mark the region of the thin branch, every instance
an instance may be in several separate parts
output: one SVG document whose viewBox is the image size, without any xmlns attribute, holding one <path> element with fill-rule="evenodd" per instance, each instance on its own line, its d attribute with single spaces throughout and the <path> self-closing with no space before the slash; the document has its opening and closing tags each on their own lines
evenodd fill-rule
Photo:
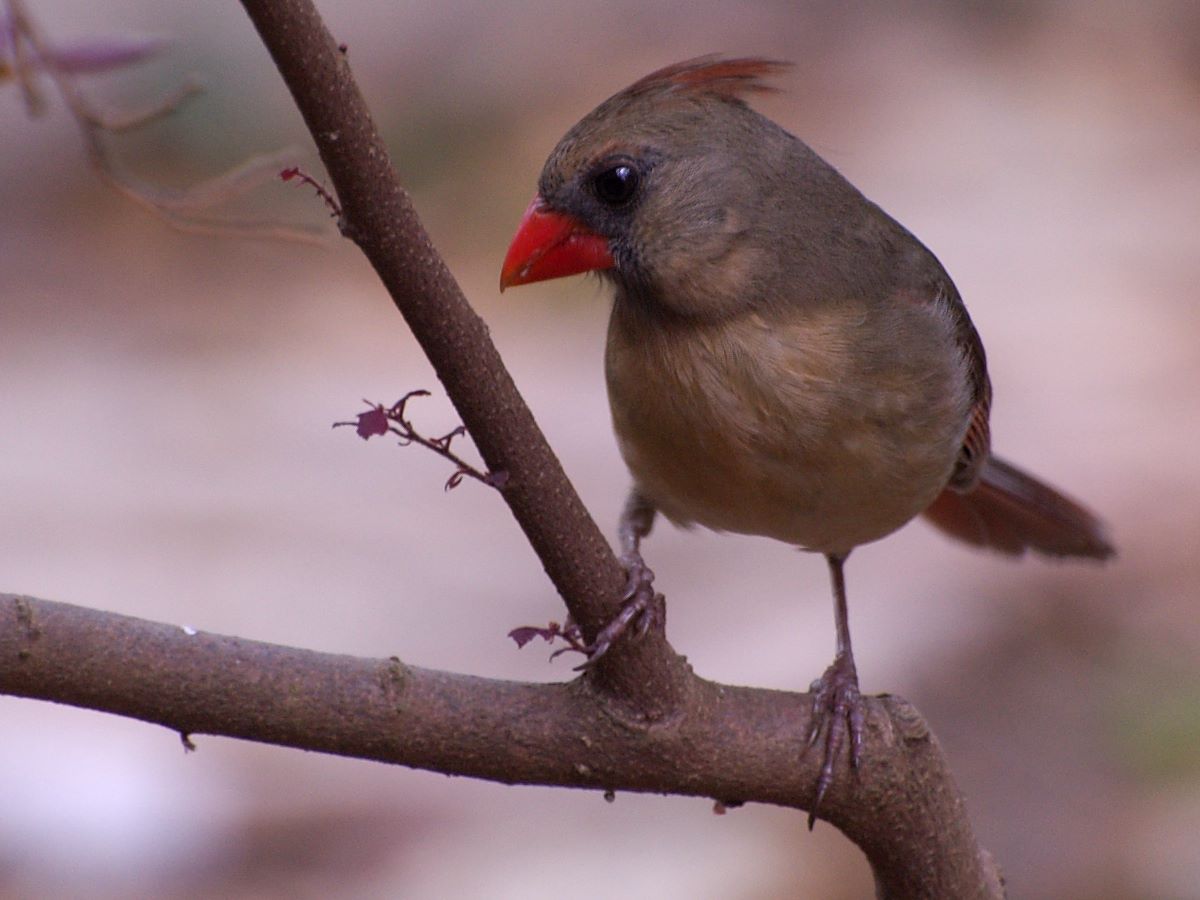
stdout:
<svg viewBox="0 0 1200 900">
<path fill-rule="evenodd" d="M 364 659 L 272 645 L 16 595 L 0 594 L 0 692 L 102 710 L 162 725 L 192 742 L 198 734 L 222 735 L 512 784 L 552 785 L 608 791 L 663 792 L 712 798 L 727 809 L 751 801 L 803 808 L 810 799 L 820 760 L 819 754 L 800 755 L 797 736 L 806 733 L 810 705 L 797 695 L 691 679 L 686 714 L 655 724 L 633 715 L 614 696 L 591 689 L 586 679 L 556 684 L 525 684 L 426 670 L 392 659 Z M 938 745 L 914 709 L 899 698 L 868 699 L 868 745 L 856 784 L 836 783 L 823 803 L 823 813 L 866 849 L 886 897 L 996 898 L 1002 896 L 991 860 L 976 851 L 965 812 Z"/>
<path fill-rule="evenodd" d="M 473 311 L 430 240 L 392 166 L 386 148 L 354 80 L 347 60 L 309 0 L 245 0 L 244 5 L 283 77 L 315 141 L 342 210 L 341 231 L 357 243 L 368 258 L 432 364 L 489 471 L 509 473 L 502 496 L 588 641 L 617 613 L 626 576 L 603 535 L 586 510 L 519 393 L 477 314 Z M 639 642 L 623 642 L 596 667 L 597 685 L 619 691 L 650 718 L 669 716 L 677 706 L 687 675 L 681 659 L 670 652 L 659 630 Z"/>
<path fill-rule="evenodd" d="M 355 422 L 346 421 L 334 423 L 333 427 L 354 427 L 358 435 L 364 439 L 391 433 L 400 439 L 400 446 L 417 443 L 456 465 L 456 469 L 447 480 L 444 487 L 448 491 L 458 486 L 464 477 L 469 477 L 501 491 L 508 482 L 507 472 L 484 472 L 469 463 L 451 449 L 452 440 L 466 434 L 465 426 L 460 425 L 441 437 L 429 438 L 418 432 L 407 416 L 407 406 L 410 400 L 417 397 L 430 396 L 428 391 L 419 389 L 408 392 L 390 407 L 365 401 L 369 408 L 366 412 L 359 414 Z"/>
<path fill-rule="evenodd" d="M 9 10 L 8 22 L 13 49 L 15 74 L 21 84 L 31 116 L 44 111 L 45 101 L 37 87 L 35 75 L 46 73 L 78 127 L 90 166 L 111 188 L 179 231 L 236 238 L 277 239 L 323 245 L 328 239 L 324 229 L 279 221 L 226 218 L 207 212 L 217 205 L 229 203 L 258 185 L 273 179 L 284 166 L 295 162 L 296 151 L 289 149 L 254 157 L 227 172 L 178 191 L 140 180 L 121 166 L 108 142 L 111 135 L 141 127 L 172 113 L 202 90 L 199 80 L 193 76 L 152 104 L 141 110 L 110 110 L 89 99 L 76 83 L 71 59 L 60 62 L 61 54 L 43 38 L 21 0 L 4 0 Z M 105 50 L 114 65 L 137 61 L 149 53 L 137 55 L 130 46 L 114 45 Z"/>
<path fill-rule="evenodd" d="M 312 188 L 330 211 L 331 217 L 341 220 L 342 210 L 336 199 L 321 182 L 298 167 L 288 167 L 280 172 L 280 178 L 285 181 L 295 180 Z"/>
</svg>

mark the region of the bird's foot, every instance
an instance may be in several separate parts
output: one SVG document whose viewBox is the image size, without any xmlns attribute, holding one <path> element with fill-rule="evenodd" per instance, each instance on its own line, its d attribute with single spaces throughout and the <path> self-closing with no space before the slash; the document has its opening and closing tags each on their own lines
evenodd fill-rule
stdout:
<svg viewBox="0 0 1200 900">
<path fill-rule="evenodd" d="M 812 724 L 807 743 L 808 748 L 815 745 L 823 734 L 824 754 L 813 803 L 808 820 L 809 830 L 813 828 L 817 812 L 824 797 L 834 778 L 837 761 L 849 737 L 849 761 L 854 769 L 859 768 L 865 718 L 865 708 L 859 689 L 857 673 L 852 654 L 838 655 L 822 676 L 810 688 L 814 695 Z"/>
<path fill-rule="evenodd" d="M 654 625 L 660 622 L 664 610 L 663 595 L 653 591 L 654 572 L 647 567 L 639 554 L 634 552 L 620 558 L 627 574 L 626 584 L 622 596 L 622 608 L 597 635 L 595 639 L 587 648 L 588 660 L 576 667 L 576 671 L 586 670 L 598 661 L 615 643 L 632 629 L 638 637 L 642 636 Z"/>
</svg>

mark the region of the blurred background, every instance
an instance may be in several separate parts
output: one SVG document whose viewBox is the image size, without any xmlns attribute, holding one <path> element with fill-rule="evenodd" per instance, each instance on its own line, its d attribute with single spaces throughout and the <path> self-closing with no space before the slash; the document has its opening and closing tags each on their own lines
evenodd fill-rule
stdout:
<svg viewBox="0 0 1200 900">
<path fill-rule="evenodd" d="M 856 553 L 849 569 L 852 624 L 864 691 L 902 693 L 923 711 L 947 751 L 983 844 L 999 859 L 1015 898 L 1200 898 L 1200 407 L 1200 7 L 1191 0 L 858 3 L 514 3 L 326 2 L 321 7 L 352 63 L 427 226 L 480 314 L 585 501 L 610 536 L 628 483 L 609 428 L 600 361 L 609 299 L 594 279 L 553 282 L 498 296 L 498 266 L 546 155 L 566 128 L 608 95 L 657 66 L 709 51 L 788 58 L 797 65 L 758 106 L 810 144 L 936 251 L 957 282 L 987 346 L 996 396 L 992 428 L 997 451 L 1084 499 L 1109 521 L 1121 555 L 1112 565 L 1014 563 L 951 545 L 921 523 Z M 515 650 L 506 631 L 563 617 L 560 603 L 497 495 L 471 482 L 444 494 L 448 465 L 426 452 L 329 429 L 372 401 L 432 388 L 410 411 L 427 434 L 458 424 L 430 368 L 359 253 L 335 235 L 312 191 L 274 181 L 238 203 L 236 213 L 327 227 L 325 247 L 175 232 L 97 181 L 61 102 L 32 120 L 11 81 L 0 87 L 0 589 L 268 641 L 504 678 L 568 679 L 570 657 L 547 665 L 544 645 Z M 863 856 L 827 824 L 807 834 L 802 814 L 757 805 L 714 816 L 710 801 L 501 786 L 203 736 L 186 756 L 175 734 L 137 722 L 28 700 L 0 699 L 0 896 L 640 898 L 863 898 L 873 891 Z M 208 91 L 176 114 L 115 142 L 122 164 L 147 182 L 182 187 L 282 145 L 311 146 L 281 83 L 239 6 L 141 0 L 27 0 L 46 37 L 59 43 L 109 35 L 166 35 L 174 44 L 153 62 L 85 82 L 89 95 L 114 108 L 145 106 L 197 71 Z M 824 563 L 769 541 L 659 528 L 647 552 L 669 601 L 671 641 L 706 678 L 802 690 L 832 659 L 834 632 Z M 314 153 L 301 148 L 296 161 L 319 173 Z"/>
</svg>

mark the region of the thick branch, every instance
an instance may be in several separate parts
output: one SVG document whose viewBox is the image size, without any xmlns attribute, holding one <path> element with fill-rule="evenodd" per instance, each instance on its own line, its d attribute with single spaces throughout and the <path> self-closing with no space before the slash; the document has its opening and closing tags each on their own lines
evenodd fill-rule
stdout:
<svg viewBox="0 0 1200 900">
<path fill-rule="evenodd" d="M 223 636 L 21 596 L 0 594 L 0 692 L 96 709 L 159 724 L 185 735 L 216 734 L 510 783 L 680 794 L 715 798 L 728 805 L 752 801 L 803 808 L 810 801 L 820 754 L 802 754 L 797 737 L 807 732 L 809 703 L 804 695 L 722 685 L 690 677 L 685 703 L 672 720 L 648 723 L 582 679 L 563 684 L 521 684 L 414 668 L 396 660 L 372 660 L 307 651 Z M 976 849 L 963 805 L 937 744 L 913 707 L 896 698 L 869 699 L 868 742 L 861 771 L 834 784 L 822 812 L 867 852 L 884 897 L 1002 897 L 991 861 Z"/>
</svg>

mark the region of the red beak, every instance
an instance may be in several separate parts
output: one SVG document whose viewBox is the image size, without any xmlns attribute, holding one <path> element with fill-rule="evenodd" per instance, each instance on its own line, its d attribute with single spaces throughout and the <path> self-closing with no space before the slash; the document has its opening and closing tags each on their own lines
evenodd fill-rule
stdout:
<svg viewBox="0 0 1200 900">
<path fill-rule="evenodd" d="M 574 217 L 547 209 L 541 197 L 536 195 L 524 214 L 504 260 L 500 280 L 501 292 L 507 287 L 556 278 L 593 270 L 611 268 L 614 264 L 607 240 L 591 231 Z"/>
</svg>

